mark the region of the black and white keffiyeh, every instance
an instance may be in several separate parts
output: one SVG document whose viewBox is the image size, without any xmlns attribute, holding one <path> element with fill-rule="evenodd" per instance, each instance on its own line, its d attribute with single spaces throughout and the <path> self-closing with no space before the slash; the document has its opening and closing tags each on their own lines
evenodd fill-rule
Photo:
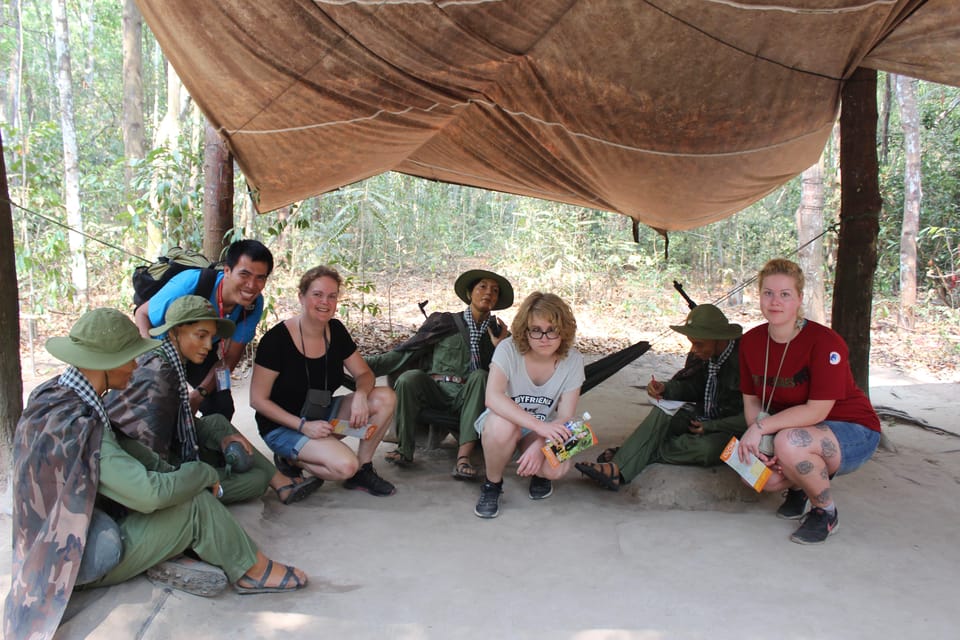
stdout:
<svg viewBox="0 0 960 640">
<path fill-rule="evenodd" d="M 707 419 L 715 419 L 720 411 L 717 405 L 718 373 L 723 364 L 733 351 L 735 347 L 736 341 L 731 340 L 721 354 L 715 358 L 711 358 L 707 363 L 708 369 L 708 373 L 704 396 L 704 413 L 703 417 Z"/>
<path fill-rule="evenodd" d="M 159 349 L 164 358 L 173 365 L 177 372 L 179 383 L 178 387 L 180 403 L 177 425 L 177 438 L 180 448 L 180 461 L 194 461 L 199 458 L 194 413 L 190 406 L 186 371 L 180 354 L 172 342 L 169 332 L 164 338 Z"/>
<path fill-rule="evenodd" d="M 58 382 L 62 385 L 75 391 L 84 403 L 94 409 L 102 420 L 104 425 L 111 424 L 101 398 L 87 378 L 74 366 L 69 366 L 60 376 Z"/>
<path fill-rule="evenodd" d="M 470 347 L 471 357 L 470 372 L 481 368 L 479 343 L 481 338 L 487 330 L 490 317 L 489 315 L 477 326 L 475 322 L 470 307 L 467 307 L 464 312 L 464 319 L 470 334 Z"/>
</svg>

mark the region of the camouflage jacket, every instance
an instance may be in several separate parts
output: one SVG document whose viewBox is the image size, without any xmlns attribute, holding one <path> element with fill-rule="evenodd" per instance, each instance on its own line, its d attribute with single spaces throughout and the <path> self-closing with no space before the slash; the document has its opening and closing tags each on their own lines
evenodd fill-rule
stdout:
<svg viewBox="0 0 960 640">
<path fill-rule="evenodd" d="M 174 441 L 176 437 L 180 402 L 178 374 L 173 364 L 169 363 L 158 349 L 140 356 L 137 361 L 138 365 L 127 387 L 121 390 L 112 390 L 104 396 L 104 403 L 111 422 L 117 430 L 149 447 L 165 460 L 169 460 L 171 450 L 180 448 Z"/>
<path fill-rule="evenodd" d="M 99 479 L 99 456 L 104 425 L 97 412 L 84 402 L 76 392 L 59 384 L 58 378 L 52 378 L 33 391 L 14 435 L 13 494 L 13 551 L 11 588 L 5 604 L 4 637 L 17 640 L 51 638 L 56 631 L 75 583 L 85 543 Z"/>
<path fill-rule="evenodd" d="M 470 371 L 470 334 L 463 318 L 463 313 L 434 312 L 423 323 L 416 334 L 387 353 L 368 356 L 364 358 L 376 376 L 388 375 L 394 377 L 409 369 L 421 369 L 429 373 L 449 374 L 467 377 Z M 495 348 L 489 335 L 484 332 L 479 345 L 480 350 L 481 368 L 488 369 Z"/>
</svg>

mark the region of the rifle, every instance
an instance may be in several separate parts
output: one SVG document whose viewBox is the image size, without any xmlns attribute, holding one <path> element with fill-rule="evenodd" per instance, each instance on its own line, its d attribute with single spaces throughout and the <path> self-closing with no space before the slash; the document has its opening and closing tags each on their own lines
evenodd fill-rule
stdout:
<svg viewBox="0 0 960 640">
<path fill-rule="evenodd" d="M 693 301 L 683 289 L 683 285 L 674 279 L 673 286 L 684 299 L 687 303 L 689 308 L 692 310 L 697 306 L 697 303 Z"/>
</svg>

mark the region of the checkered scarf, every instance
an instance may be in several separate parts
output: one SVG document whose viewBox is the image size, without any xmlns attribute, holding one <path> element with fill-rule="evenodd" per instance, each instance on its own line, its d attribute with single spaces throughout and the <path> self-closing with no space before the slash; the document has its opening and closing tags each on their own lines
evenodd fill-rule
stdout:
<svg viewBox="0 0 960 640">
<path fill-rule="evenodd" d="M 101 398 L 87 378 L 75 366 L 69 366 L 60 376 L 58 380 L 59 384 L 76 392 L 83 402 L 92 408 L 96 412 L 103 422 L 105 426 L 111 424 Z"/>
<path fill-rule="evenodd" d="M 180 448 L 180 460 L 183 462 L 199 460 L 194 413 L 190 406 L 186 372 L 182 358 L 172 341 L 168 332 L 161 343 L 159 351 L 166 360 L 173 365 L 177 372 L 179 397 L 180 402 L 177 426 L 177 438 Z"/>
<path fill-rule="evenodd" d="M 481 322 L 479 326 L 474 322 L 473 315 L 469 306 L 464 310 L 464 318 L 470 334 L 470 349 L 471 355 L 470 372 L 481 368 L 480 351 L 479 343 L 481 338 L 485 333 L 487 329 L 490 317 L 489 315 Z"/>
<path fill-rule="evenodd" d="M 731 340 L 725 349 L 718 357 L 710 359 L 707 364 L 708 368 L 708 373 L 704 396 L 704 418 L 709 419 L 716 418 L 719 412 L 719 408 L 717 404 L 718 373 L 722 365 L 730 355 L 734 349 L 735 345 L 735 341 Z"/>
</svg>

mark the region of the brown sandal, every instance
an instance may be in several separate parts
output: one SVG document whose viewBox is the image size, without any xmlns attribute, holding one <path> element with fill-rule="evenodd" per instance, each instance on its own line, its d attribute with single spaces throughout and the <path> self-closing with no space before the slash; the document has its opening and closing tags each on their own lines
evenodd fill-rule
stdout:
<svg viewBox="0 0 960 640">
<path fill-rule="evenodd" d="M 454 468 L 451 474 L 455 479 L 462 480 L 474 480 L 477 476 L 477 471 L 470 461 L 470 457 L 465 455 L 458 457 Z"/>
</svg>

